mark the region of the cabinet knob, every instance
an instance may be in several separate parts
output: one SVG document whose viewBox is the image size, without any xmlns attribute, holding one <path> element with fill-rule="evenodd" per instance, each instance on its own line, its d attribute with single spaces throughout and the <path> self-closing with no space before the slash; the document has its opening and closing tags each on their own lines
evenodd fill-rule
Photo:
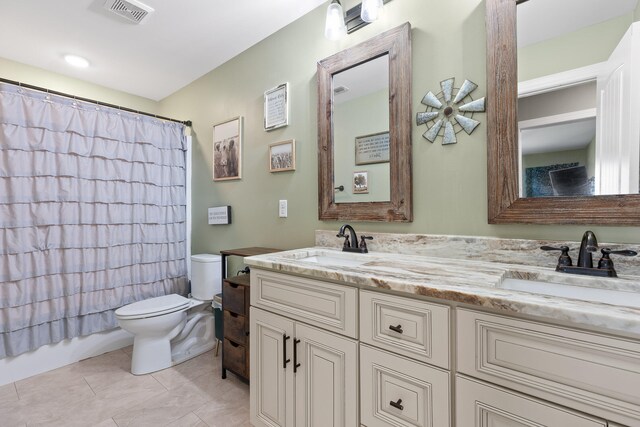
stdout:
<svg viewBox="0 0 640 427">
<path fill-rule="evenodd" d="M 404 407 L 403 407 L 402 403 L 402 399 L 398 399 L 396 402 L 392 401 L 389 402 L 389 404 L 393 407 L 398 409 L 402 411 Z"/>
<path fill-rule="evenodd" d="M 402 334 L 403 332 L 402 326 L 400 324 L 396 326 L 392 325 L 389 325 L 389 329 L 397 333 Z"/>
</svg>

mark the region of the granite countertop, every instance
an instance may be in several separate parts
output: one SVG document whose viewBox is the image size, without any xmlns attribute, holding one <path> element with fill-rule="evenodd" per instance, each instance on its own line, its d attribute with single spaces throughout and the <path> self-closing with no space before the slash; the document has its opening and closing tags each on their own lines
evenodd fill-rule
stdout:
<svg viewBox="0 0 640 427">
<path fill-rule="evenodd" d="M 590 327 L 603 328 L 613 332 L 620 332 L 640 337 L 640 309 L 628 307 L 504 289 L 499 286 L 505 278 L 538 280 L 577 286 L 626 291 L 636 294 L 640 293 L 640 277 L 601 278 L 560 273 L 549 268 L 494 262 L 378 252 L 371 252 L 367 254 L 346 253 L 336 249 L 323 247 L 312 247 L 244 258 L 246 263 L 250 266 L 344 283 L 364 289 L 384 289 L 495 309 L 510 313 L 530 315 Z M 321 262 L 310 262 L 304 258 L 321 256 Z"/>
</svg>

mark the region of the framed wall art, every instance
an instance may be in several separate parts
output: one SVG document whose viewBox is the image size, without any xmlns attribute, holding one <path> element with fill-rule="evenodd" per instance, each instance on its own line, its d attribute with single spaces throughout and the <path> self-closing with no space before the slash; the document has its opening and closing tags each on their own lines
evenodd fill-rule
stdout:
<svg viewBox="0 0 640 427">
<path fill-rule="evenodd" d="M 295 158 L 295 139 L 269 144 L 269 171 L 272 172 L 294 171 L 296 167 Z"/>
<path fill-rule="evenodd" d="M 388 131 L 367 135 L 355 137 L 355 165 L 361 165 L 379 163 L 389 162 L 389 132 Z"/>
<path fill-rule="evenodd" d="M 368 182 L 368 171 L 355 171 L 353 178 L 353 194 L 365 194 L 369 193 Z"/>
<path fill-rule="evenodd" d="M 213 125 L 213 180 L 218 181 L 241 179 L 242 128 L 243 119 L 241 116 Z"/>
<path fill-rule="evenodd" d="M 265 131 L 268 131 L 288 125 L 288 83 L 285 83 L 266 91 L 264 94 L 264 127 Z"/>
</svg>

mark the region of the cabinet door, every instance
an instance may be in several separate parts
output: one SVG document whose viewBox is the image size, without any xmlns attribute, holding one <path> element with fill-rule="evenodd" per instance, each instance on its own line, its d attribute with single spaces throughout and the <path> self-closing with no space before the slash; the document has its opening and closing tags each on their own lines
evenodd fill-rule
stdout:
<svg viewBox="0 0 640 427">
<path fill-rule="evenodd" d="M 250 359 L 250 403 L 251 423 L 255 426 L 281 426 L 294 426 L 294 381 L 292 365 L 292 347 L 294 324 L 291 320 L 251 307 L 251 322 L 250 341 L 252 350 Z M 285 368 L 284 364 L 288 360 Z"/>
<path fill-rule="evenodd" d="M 456 377 L 456 426 L 462 427 L 607 427 L 606 422 L 544 401 L 539 400 L 502 388 L 462 377 Z"/>
<path fill-rule="evenodd" d="M 296 368 L 295 380 L 296 386 L 296 427 L 350 427 L 358 425 L 358 402 L 357 393 L 358 371 L 357 358 L 358 354 L 356 341 L 298 323 L 296 324 L 297 354 L 296 360 L 300 366 Z"/>
</svg>

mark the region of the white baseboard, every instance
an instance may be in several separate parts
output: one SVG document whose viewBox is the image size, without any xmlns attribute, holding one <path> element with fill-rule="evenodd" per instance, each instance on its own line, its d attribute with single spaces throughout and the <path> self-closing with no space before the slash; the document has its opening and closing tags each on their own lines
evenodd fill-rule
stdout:
<svg viewBox="0 0 640 427">
<path fill-rule="evenodd" d="M 83 337 L 78 337 L 55 344 L 43 346 L 31 352 L 25 353 L 15 357 L 0 359 L 0 386 L 20 380 L 41 373 L 45 372 L 85 359 L 128 346 L 133 344 L 133 335 L 119 328 Z"/>
</svg>

